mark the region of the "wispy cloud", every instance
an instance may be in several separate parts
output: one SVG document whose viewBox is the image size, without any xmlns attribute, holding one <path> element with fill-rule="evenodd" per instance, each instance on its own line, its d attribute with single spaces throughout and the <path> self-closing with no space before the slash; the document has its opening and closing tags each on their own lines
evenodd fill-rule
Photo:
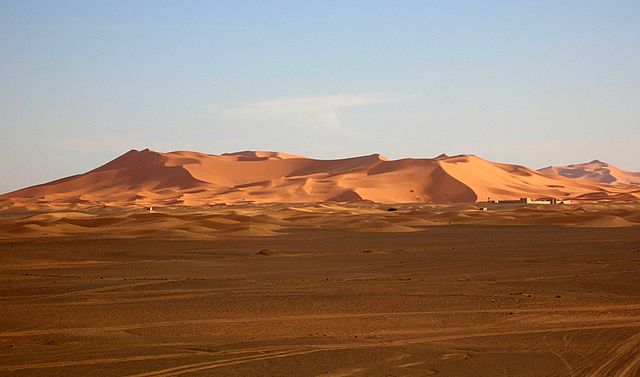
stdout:
<svg viewBox="0 0 640 377">
<path fill-rule="evenodd" d="M 409 97 L 403 95 L 390 93 L 371 93 L 345 94 L 265 100 L 216 108 L 216 115 L 227 120 L 243 120 L 247 121 L 271 123 L 277 122 L 284 125 L 315 127 L 326 131 L 341 132 L 349 131 L 341 118 L 341 111 L 352 108 L 399 102 Z"/>
</svg>

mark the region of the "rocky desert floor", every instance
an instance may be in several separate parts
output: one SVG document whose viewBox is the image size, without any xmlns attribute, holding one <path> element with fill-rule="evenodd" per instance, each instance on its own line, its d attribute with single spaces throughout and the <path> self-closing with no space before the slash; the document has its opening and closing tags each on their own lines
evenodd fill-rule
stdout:
<svg viewBox="0 0 640 377">
<path fill-rule="evenodd" d="M 139 208 L 10 208 L 0 211 L 0 376 L 563 376 L 640 376 L 640 213 L 637 205 L 576 205 L 477 209 L 478 205 L 456 206 L 397 206 L 392 213 L 380 205 L 292 205 L 157 209 L 151 213 Z"/>
</svg>

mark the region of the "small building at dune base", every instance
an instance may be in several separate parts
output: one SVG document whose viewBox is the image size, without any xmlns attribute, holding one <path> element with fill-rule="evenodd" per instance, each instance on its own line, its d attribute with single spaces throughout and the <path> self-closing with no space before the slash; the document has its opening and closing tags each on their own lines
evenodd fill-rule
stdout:
<svg viewBox="0 0 640 377">
<path fill-rule="evenodd" d="M 550 197 L 534 199 L 526 197 L 512 200 L 489 200 L 488 202 L 492 203 L 501 204 L 539 204 L 543 205 L 558 204 L 570 204 L 571 200 L 563 199 L 565 200 Z"/>
</svg>

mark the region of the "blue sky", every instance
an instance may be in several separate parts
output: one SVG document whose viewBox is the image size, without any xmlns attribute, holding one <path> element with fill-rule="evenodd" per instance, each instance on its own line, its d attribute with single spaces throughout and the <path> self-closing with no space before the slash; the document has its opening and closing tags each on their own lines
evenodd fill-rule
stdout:
<svg viewBox="0 0 640 377">
<path fill-rule="evenodd" d="M 215 153 L 252 149 L 281 151 L 321 158 L 336 158 L 380 152 L 391 158 L 435 156 L 439 154 L 473 153 L 492 160 L 523 164 L 535 168 L 601 159 L 629 170 L 640 170 L 640 1 L 102 1 L 0 1 L 0 193 L 88 170 L 130 149 L 187 150 Z"/>
</svg>

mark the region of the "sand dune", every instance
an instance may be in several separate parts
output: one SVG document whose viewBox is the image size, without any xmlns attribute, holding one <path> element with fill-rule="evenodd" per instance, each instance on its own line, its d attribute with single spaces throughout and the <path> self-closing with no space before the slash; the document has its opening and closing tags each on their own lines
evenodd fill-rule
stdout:
<svg viewBox="0 0 640 377">
<path fill-rule="evenodd" d="M 133 150 L 92 171 L 1 195 L 0 204 L 7 206 L 46 205 L 71 206 L 94 205 L 118 206 L 137 205 L 143 206 L 178 205 L 194 206 L 243 203 L 373 202 L 378 203 L 464 203 L 496 199 L 510 199 L 524 197 L 543 197 L 570 198 L 592 201 L 634 201 L 640 198 L 640 173 L 630 173 L 600 162 L 564 167 L 550 167 L 537 171 L 521 166 L 488 161 L 474 155 L 440 156 L 433 158 L 390 160 L 379 154 L 334 160 L 319 160 L 278 152 L 246 151 L 216 155 L 185 151 L 162 153 L 146 149 L 141 151 Z"/>
<path fill-rule="evenodd" d="M 594 160 L 588 163 L 578 164 L 574 164 L 566 166 L 550 166 L 539 170 L 540 172 L 560 175 L 567 178 L 584 180 L 593 182 L 609 184 L 623 184 L 640 186 L 640 173 L 629 172 L 620 169 L 607 163 L 598 160 Z"/>
<path fill-rule="evenodd" d="M 186 239 L 216 239 L 241 236 L 270 237 L 302 230 L 346 230 L 355 232 L 384 233 L 418 232 L 432 226 L 459 225 L 545 225 L 549 226 L 615 228 L 640 226 L 640 212 L 637 204 L 584 204 L 568 206 L 512 206 L 490 205 L 488 211 L 479 211 L 480 205 L 468 204 L 441 205 L 423 204 L 396 205 L 395 211 L 388 211 L 389 205 L 373 204 L 333 204 L 311 203 L 307 204 L 279 204 L 257 205 L 253 204 L 207 207 L 167 207 L 151 212 L 136 207 L 108 208 L 97 207 L 80 209 L 75 211 L 43 209 L 31 210 L 0 210 L 0 239 L 15 239 L 69 236 L 77 236 L 85 238 L 129 238 L 156 237 Z"/>
</svg>

